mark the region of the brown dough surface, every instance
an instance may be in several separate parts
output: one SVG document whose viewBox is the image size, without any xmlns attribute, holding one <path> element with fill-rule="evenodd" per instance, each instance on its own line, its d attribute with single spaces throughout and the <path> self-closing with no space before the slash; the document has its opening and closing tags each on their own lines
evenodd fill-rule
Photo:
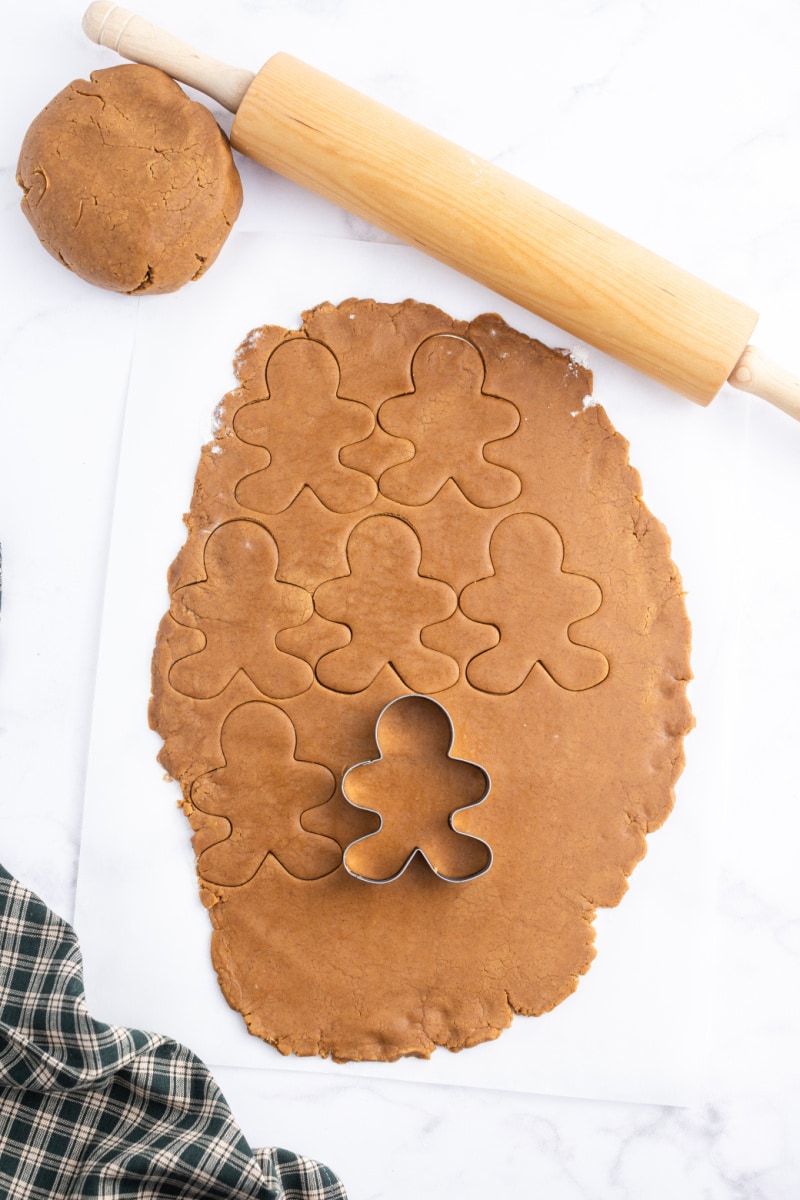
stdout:
<svg viewBox="0 0 800 1200">
<path fill-rule="evenodd" d="M 31 125 L 22 144 L 16 179 L 25 192 L 21 207 L 43 245 L 60 262 L 89 282 L 114 291 L 132 294 L 172 292 L 203 274 L 216 258 L 242 206 L 241 183 L 227 139 L 207 108 L 191 100 L 171 78 L 155 68 L 130 64 L 92 72 L 90 81 L 74 80 L 48 104 Z"/>
<path fill-rule="evenodd" d="M 285 1052 L 357 1060 L 428 1056 L 437 1045 L 458 1050 L 498 1036 L 515 1014 L 543 1014 L 570 994 L 593 960 L 593 912 L 621 901 L 630 872 L 646 851 L 645 835 L 667 819 L 692 719 L 686 697 L 690 629 L 666 530 L 642 504 L 639 477 L 601 407 L 582 404 L 591 387 L 590 373 L 488 313 L 467 324 L 413 300 L 397 306 L 354 300 L 306 312 L 300 332 L 267 326 L 251 333 L 236 355 L 240 387 L 223 399 L 215 439 L 201 453 L 184 547 L 169 571 L 171 607 L 160 625 L 154 659 L 150 722 L 165 740 L 160 759 L 180 785 L 193 830 L 201 892 L 213 922 L 212 956 L 223 992 L 253 1033 Z M 375 724 L 388 703 L 410 693 L 431 696 L 453 720 L 453 742 L 414 705 L 387 708 L 378 747 Z"/>
</svg>

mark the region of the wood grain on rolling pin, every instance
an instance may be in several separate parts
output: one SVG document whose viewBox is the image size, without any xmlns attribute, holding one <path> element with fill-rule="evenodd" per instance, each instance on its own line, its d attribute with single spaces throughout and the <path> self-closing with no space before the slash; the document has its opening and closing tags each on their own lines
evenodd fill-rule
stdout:
<svg viewBox="0 0 800 1200">
<path fill-rule="evenodd" d="M 240 103 L 231 134 L 232 144 L 245 154 L 436 257 L 560 327 L 700 403 L 707 404 L 726 382 L 747 344 L 758 317 L 753 309 L 522 181 L 292 57 L 283 53 L 273 56 L 258 73 Z"/>
<path fill-rule="evenodd" d="M 275 54 L 257 75 L 219 62 L 108 0 L 95 0 L 84 13 L 83 26 L 88 37 L 132 60 L 163 68 L 177 79 L 208 93 L 236 115 L 230 139 L 238 150 L 416 246 L 572 334 L 704 405 L 727 383 L 765 399 L 800 421 L 800 378 L 773 363 L 747 342 L 757 321 L 757 312 L 711 285 L 515 177 L 286 54 Z"/>
</svg>

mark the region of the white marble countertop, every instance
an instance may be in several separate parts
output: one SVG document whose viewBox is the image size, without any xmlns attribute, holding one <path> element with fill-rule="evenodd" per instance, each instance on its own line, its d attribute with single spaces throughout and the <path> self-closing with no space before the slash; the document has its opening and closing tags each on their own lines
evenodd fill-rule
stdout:
<svg viewBox="0 0 800 1200">
<path fill-rule="evenodd" d="M 789 1198 L 800 1194 L 800 900 L 796 865 L 799 825 L 796 713 L 800 612 L 800 426 L 764 403 L 725 389 L 705 412 L 648 384 L 642 391 L 646 414 L 620 429 L 647 461 L 679 425 L 705 452 L 688 456 L 691 488 L 714 507 L 720 477 L 735 500 L 723 549 L 697 544 L 707 526 L 677 530 L 674 547 L 692 562 L 716 555 L 733 585 L 725 659 L 706 658 L 717 675 L 727 751 L 718 761 L 712 937 L 703 971 L 713 1001 L 707 1064 L 698 1101 L 677 1107 L 372 1078 L 224 1068 L 217 1073 L 235 1114 L 253 1145 L 280 1144 L 324 1159 L 341 1174 L 353 1200 L 511 1195 L 563 1200 Z M 256 70 L 275 49 L 288 50 L 677 262 L 760 310 L 756 342 L 780 363 L 800 369 L 800 72 L 800 9 L 795 0 L 566 0 L 558 5 L 516 0 L 385 4 L 377 0 L 236 0 L 216 11 L 181 0 L 164 0 L 138 11 L 230 63 Z M 10 13 L 2 46 L 2 255 L 0 522 L 4 573 L 0 649 L 0 861 L 69 920 L 74 917 L 95 675 L 120 441 L 139 311 L 149 303 L 91 289 L 44 254 L 20 213 L 14 166 L 27 124 L 65 83 L 119 60 L 87 42 L 80 28 L 82 4 L 42 0 Z M 309 244 L 296 258 L 295 292 L 319 237 L 354 246 L 390 238 L 251 163 L 240 160 L 246 199 L 238 228 Z M 598 394 L 612 393 L 617 368 L 588 350 Z M 652 506 L 671 525 L 667 491 Z"/>
</svg>

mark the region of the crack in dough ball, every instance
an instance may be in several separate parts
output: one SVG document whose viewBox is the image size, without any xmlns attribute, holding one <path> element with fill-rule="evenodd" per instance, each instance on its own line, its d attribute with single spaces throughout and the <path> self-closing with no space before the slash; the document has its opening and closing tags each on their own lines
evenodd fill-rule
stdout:
<svg viewBox="0 0 800 1200">
<path fill-rule="evenodd" d="M 89 81 L 74 80 L 48 104 L 30 126 L 21 149 L 16 179 L 24 191 L 21 207 L 44 247 L 68 268 L 92 284 L 127 294 L 172 292 L 203 274 L 216 258 L 240 210 L 243 191 L 228 140 L 208 109 L 193 100 L 164 72 L 142 65 L 124 65 L 93 72 Z"/>
</svg>

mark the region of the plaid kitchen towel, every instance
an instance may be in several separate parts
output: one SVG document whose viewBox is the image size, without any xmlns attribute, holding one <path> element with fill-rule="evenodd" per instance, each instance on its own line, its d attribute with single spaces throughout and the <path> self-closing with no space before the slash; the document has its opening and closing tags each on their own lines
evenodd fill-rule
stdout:
<svg viewBox="0 0 800 1200">
<path fill-rule="evenodd" d="M 206 1066 L 185 1047 L 163 1036 L 99 1023 L 91 1018 L 85 1005 L 80 947 L 74 931 L 0 866 L 0 1196 L 9 1200 L 106 1200 L 111 1198 L 223 1200 L 345 1200 L 345 1190 L 327 1167 L 280 1149 L 251 1150 Z"/>
</svg>

